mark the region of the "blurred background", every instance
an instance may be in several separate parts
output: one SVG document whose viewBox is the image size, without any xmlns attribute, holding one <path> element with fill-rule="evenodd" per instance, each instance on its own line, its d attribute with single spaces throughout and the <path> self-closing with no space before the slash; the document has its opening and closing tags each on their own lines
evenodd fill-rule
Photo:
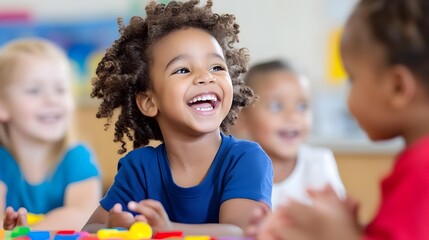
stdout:
<svg viewBox="0 0 429 240">
<path fill-rule="evenodd" d="M 403 143 L 399 140 L 372 144 L 350 115 L 346 107 L 347 77 L 342 68 L 338 50 L 338 45 L 342 27 L 356 0 L 221 0 L 214 0 L 214 11 L 221 13 L 230 13 L 235 14 L 240 25 L 240 46 L 248 48 L 251 55 L 251 64 L 275 58 L 283 58 L 288 60 L 311 79 L 313 116 L 313 130 L 309 140 L 312 144 L 331 148 L 334 152 L 343 181 L 349 194 L 361 202 L 360 218 L 364 222 L 368 221 L 373 215 L 379 200 L 379 181 L 392 165 L 393 156 L 401 149 Z M 74 87 L 78 102 L 75 128 L 77 137 L 94 149 L 103 172 L 104 190 L 109 187 L 116 172 L 116 163 L 121 156 L 116 153 L 121 145 L 113 143 L 113 129 L 104 130 L 104 120 L 96 119 L 97 101 L 90 99 L 89 94 L 91 87 L 90 80 L 93 76 L 98 62 L 105 51 L 118 36 L 117 17 L 123 17 L 127 20 L 134 15 L 144 15 L 145 0 L 105 0 L 101 1 L 87 0 L 62 1 L 52 0 L 36 1 L 12 0 L 0 0 L 0 45 L 15 38 L 36 36 L 50 39 L 65 49 L 74 66 Z M 167 4 L 168 0 L 163 0 L 159 1 Z"/>
</svg>

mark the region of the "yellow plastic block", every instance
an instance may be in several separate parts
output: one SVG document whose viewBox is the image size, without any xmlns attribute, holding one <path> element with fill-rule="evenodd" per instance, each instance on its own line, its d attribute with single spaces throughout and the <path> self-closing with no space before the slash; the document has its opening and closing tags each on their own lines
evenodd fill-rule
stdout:
<svg viewBox="0 0 429 240">
<path fill-rule="evenodd" d="M 120 231 L 117 229 L 101 229 L 97 231 L 97 237 L 100 239 L 126 239 L 126 238 L 128 231 Z"/>
<path fill-rule="evenodd" d="M 27 213 L 27 221 L 29 225 L 33 225 L 39 222 L 44 219 L 44 214 L 39 214 Z"/>
<path fill-rule="evenodd" d="M 129 239 L 151 239 L 152 235 L 153 235 L 153 231 L 151 227 L 148 223 L 142 222 L 135 222 L 130 228 L 128 233 Z"/>
</svg>

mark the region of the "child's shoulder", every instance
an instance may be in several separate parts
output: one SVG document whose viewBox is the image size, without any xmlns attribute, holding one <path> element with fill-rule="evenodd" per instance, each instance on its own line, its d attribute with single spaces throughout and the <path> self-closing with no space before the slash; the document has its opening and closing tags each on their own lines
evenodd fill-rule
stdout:
<svg viewBox="0 0 429 240">
<path fill-rule="evenodd" d="M 145 155 L 148 155 L 159 154 L 157 153 L 163 151 L 164 147 L 164 144 L 161 144 L 157 146 L 146 146 L 134 149 L 130 151 L 126 154 L 126 156 L 131 157 L 133 157 Z"/>
<path fill-rule="evenodd" d="M 332 154 L 332 150 L 328 148 L 319 146 L 315 146 L 307 144 L 303 144 L 299 147 L 299 151 L 302 152 L 317 154 Z"/>
<path fill-rule="evenodd" d="M 85 160 L 90 159 L 95 159 L 95 156 L 93 152 L 90 147 L 86 144 L 82 142 L 78 142 L 72 144 L 68 147 L 63 155 L 63 161 L 69 159 L 73 159 L 74 162 L 77 159 Z"/>
<path fill-rule="evenodd" d="M 412 166 L 416 168 L 428 169 L 426 168 L 429 167 L 429 150 L 428 152 L 429 144 L 429 135 L 419 139 L 415 142 L 409 146 L 405 148 L 402 152 L 398 154 L 398 160 L 397 164 L 399 165 L 403 165 Z"/>
<path fill-rule="evenodd" d="M 161 144 L 155 147 L 153 146 L 146 146 L 134 149 L 128 152 L 125 156 L 120 159 L 120 163 L 129 162 L 133 162 L 135 163 L 139 162 L 143 164 L 147 161 L 153 161 L 153 159 L 156 159 L 166 157 L 165 154 L 165 149 L 164 144 Z"/>
<path fill-rule="evenodd" d="M 254 169 L 260 168 L 268 171 L 272 171 L 272 166 L 270 158 L 267 154 L 257 142 L 242 139 L 238 139 L 230 135 L 223 135 L 223 140 L 220 148 L 218 152 L 217 156 L 221 158 L 223 164 L 229 165 L 229 164 L 246 168 L 252 167 Z"/>
<path fill-rule="evenodd" d="M 334 158 L 333 152 L 329 149 L 324 147 L 312 146 L 305 144 L 299 147 L 298 156 L 300 159 L 304 159 L 310 161 L 318 161 L 329 160 L 333 160 Z"/>
<path fill-rule="evenodd" d="M 91 152 L 90 147 L 84 143 L 80 142 L 76 143 L 75 143 L 69 146 L 66 152 L 66 154 L 90 154 Z"/>
<path fill-rule="evenodd" d="M 268 162 L 272 162 L 267 154 L 257 142 L 242 139 L 238 139 L 230 135 L 224 136 L 222 145 L 219 151 L 222 154 L 226 154 L 233 157 L 233 159 L 245 159 L 262 162 L 261 159 L 265 159 Z"/>
<path fill-rule="evenodd" d="M 81 165 L 79 166 L 98 165 L 96 161 L 95 155 L 89 146 L 84 143 L 74 143 L 68 147 L 64 154 L 63 155 L 62 159 L 60 159 L 60 166 L 62 165 L 67 167 Z"/>
<path fill-rule="evenodd" d="M 165 150 L 165 144 L 161 144 L 155 147 L 153 146 L 146 146 L 134 149 L 128 152 L 126 155 L 119 159 L 117 167 L 119 169 L 124 169 L 125 172 L 128 169 L 139 169 L 143 171 L 149 170 L 150 171 L 159 167 L 165 166 L 166 162 L 168 161 L 167 154 Z"/>
</svg>

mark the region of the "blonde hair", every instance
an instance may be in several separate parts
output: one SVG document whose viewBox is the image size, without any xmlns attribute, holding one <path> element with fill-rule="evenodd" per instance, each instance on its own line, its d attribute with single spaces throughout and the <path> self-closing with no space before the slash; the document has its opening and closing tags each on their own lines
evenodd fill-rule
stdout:
<svg viewBox="0 0 429 240">
<path fill-rule="evenodd" d="M 69 60 L 65 52 L 58 46 L 48 40 L 35 38 L 25 38 L 12 41 L 0 48 L 0 99 L 4 93 L 4 90 L 13 80 L 12 74 L 14 73 L 14 69 L 20 64 L 21 57 L 27 55 L 47 57 L 63 61 L 69 65 Z M 51 159 L 59 159 L 60 155 L 64 152 L 70 143 L 72 138 L 70 129 L 60 141 L 59 140 L 55 149 L 57 150 L 51 155 Z M 6 148 L 14 156 L 14 147 L 11 143 L 9 138 L 6 123 L 0 122 L 0 145 Z"/>
</svg>

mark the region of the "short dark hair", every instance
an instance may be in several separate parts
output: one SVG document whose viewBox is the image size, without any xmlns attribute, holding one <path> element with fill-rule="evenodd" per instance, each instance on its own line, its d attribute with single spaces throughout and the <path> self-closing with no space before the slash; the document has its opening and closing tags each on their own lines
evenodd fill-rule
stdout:
<svg viewBox="0 0 429 240">
<path fill-rule="evenodd" d="M 133 147 L 137 148 L 148 144 L 150 140 L 164 140 L 161 131 L 155 118 L 145 116 L 140 112 L 135 99 L 137 94 L 150 89 L 150 81 L 149 70 L 152 58 L 152 46 L 159 40 L 170 33 L 181 29 L 192 28 L 202 29 L 212 35 L 218 42 L 223 49 L 234 90 L 232 106 L 230 111 L 220 126 L 223 131 L 227 131 L 229 125 L 234 122 L 241 108 L 251 104 L 254 100 L 253 91 L 242 82 L 241 74 L 246 73 L 249 56 L 247 49 L 234 47 L 238 40 L 239 26 L 236 22 L 234 15 L 212 13 L 212 0 L 208 0 L 204 7 L 198 7 L 199 0 L 191 0 L 186 2 L 170 1 L 168 5 L 151 2 L 146 6 L 146 18 L 135 16 L 130 19 L 129 24 L 125 26 L 122 19 L 118 20 L 120 36 L 107 51 L 96 70 L 97 77 L 93 78 L 93 89 L 91 93 L 91 97 L 103 99 L 97 113 L 97 118 L 107 118 L 106 128 L 108 128 L 115 109 L 120 109 L 118 119 L 115 124 L 114 142 L 122 142 L 121 149 L 117 151 L 122 154 L 127 151 L 124 135 L 133 143 Z"/>
<path fill-rule="evenodd" d="M 250 67 L 248 72 L 246 73 L 245 80 L 246 85 L 250 86 L 254 78 L 254 75 L 262 73 L 265 73 L 279 70 L 290 71 L 294 71 L 291 65 L 286 60 L 282 59 L 276 59 L 272 60 L 258 63 Z"/>
<path fill-rule="evenodd" d="M 429 1 L 425 0 L 361 0 L 350 17 L 349 22 L 357 20 L 365 25 L 365 29 L 369 29 L 369 33 L 376 42 L 380 43 L 386 52 L 386 57 L 388 65 L 398 64 L 402 64 L 408 67 L 423 80 L 427 79 L 429 75 Z"/>
</svg>

